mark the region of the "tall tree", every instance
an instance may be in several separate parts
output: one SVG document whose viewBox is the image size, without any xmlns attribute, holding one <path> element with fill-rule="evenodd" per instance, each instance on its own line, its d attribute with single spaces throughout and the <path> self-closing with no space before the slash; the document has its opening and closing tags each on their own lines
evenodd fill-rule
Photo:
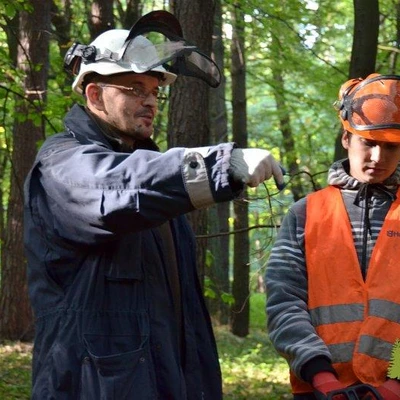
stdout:
<svg viewBox="0 0 400 400">
<path fill-rule="evenodd" d="M 214 292 L 214 296 L 208 299 L 208 306 L 211 313 L 221 324 L 227 324 L 229 321 L 229 306 L 225 300 L 226 294 L 230 293 L 229 272 L 229 241 L 230 237 L 226 234 L 229 230 L 230 202 L 220 203 L 209 209 L 209 228 L 211 233 L 221 233 L 221 236 L 210 238 L 208 248 L 211 254 L 210 260 L 207 273 L 210 279 L 211 288 Z M 225 97 L 226 85 L 224 77 L 221 85 L 215 90 L 211 91 L 210 113 L 211 115 L 211 139 L 213 143 L 217 143 L 228 140 L 227 114 Z M 220 0 L 216 0 L 215 21 L 213 39 L 213 54 L 214 58 L 222 73 L 225 69 L 224 60 L 224 45 L 222 35 L 222 9 Z"/>
<path fill-rule="evenodd" d="M 6 227 L 6 207 L 4 207 L 6 195 L 8 195 L 8 187 L 9 180 L 8 173 L 12 151 L 9 130 L 7 126 L 6 115 L 7 115 L 6 106 L 4 105 L 0 124 L 4 129 L 2 137 L 0 137 L 0 262 L 2 259 L 2 255 L 3 251 L 2 247 L 5 241 L 7 228 Z M 17 63 L 17 49 L 19 26 L 19 14 L 18 9 L 13 9 L 14 14 L 10 17 L 4 14 L 3 15 L 4 20 L 1 21 L 1 27 L 6 34 L 7 44 L 9 51 L 9 56 L 11 68 L 15 70 Z M 3 79 L 12 80 L 11 75 L 13 74 L 6 71 L 3 75 Z M 7 91 L 5 98 L 12 97 L 12 93 Z M 0 6 L 0 12 L 3 12 L 3 8 Z M 1 286 L 1 279 L 0 281 L 0 288 Z"/>
<path fill-rule="evenodd" d="M 232 292 L 234 303 L 231 310 L 231 329 L 234 334 L 240 337 L 245 337 L 249 332 L 249 299 L 250 295 L 249 286 L 249 275 L 250 271 L 249 264 L 249 238 L 247 229 L 249 225 L 248 216 L 248 203 L 244 201 L 238 201 L 234 203 L 234 229 L 242 231 L 234 235 L 233 275 Z M 243 148 L 248 147 L 247 120 L 246 79 L 246 65 L 244 24 L 244 12 L 236 6 L 231 13 L 233 30 L 231 50 L 232 106 L 232 127 L 233 141 L 237 143 L 238 147 Z M 247 190 L 244 195 L 246 196 Z"/>
<path fill-rule="evenodd" d="M 379 30 L 379 0 L 354 0 L 354 26 L 353 43 L 349 71 L 349 78 L 365 77 L 369 74 L 375 72 L 376 61 Z"/>
<path fill-rule="evenodd" d="M 364 78 L 375 71 L 379 30 L 379 0 L 354 0 L 354 26 L 353 43 L 349 71 L 349 79 L 354 78 L 363 77 Z M 337 137 L 335 145 L 335 159 L 339 159 L 346 156 L 345 152 L 341 144 L 341 131 Z"/>
<path fill-rule="evenodd" d="M 55 37 L 59 47 L 60 53 L 63 58 L 68 49 L 71 38 L 72 10 L 72 0 L 63 0 L 56 3 L 52 0 L 51 17 L 51 21 L 55 29 L 56 34 Z"/>
<path fill-rule="evenodd" d="M 397 0 L 394 5 L 396 18 L 396 24 L 395 22 L 396 31 L 393 50 L 391 48 L 389 59 L 389 73 L 392 74 L 396 74 L 397 70 L 397 62 L 399 57 L 400 47 L 400 0 Z"/>
<path fill-rule="evenodd" d="M 128 0 L 124 2 L 117 0 L 116 5 L 119 18 L 121 21 L 122 28 L 129 29 L 141 16 L 143 12 L 143 1 L 139 0 Z M 123 3 L 127 4 L 123 7 Z"/>
<path fill-rule="evenodd" d="M 88 21 L 91 37 L 94 38 L 98 36 L 102 33 L 110 29 L 113 29 L 115 25 L 114 21 L 113 6 L 114 0 L 96 0 L 91 3 L 89 16 Z"/>
<path fill-rule="evenodd" d="M 17 97 L 15 115 L 27 117 L 22 119 L 17 117 L 14 121 L 13 136 L 11 187 L 7 217 L 7 228 L 2 256 L 0 303 L 0 337 L 4 339 L 26 339 L 32 337 L 32 314 L 28 296 L 26 278 L 26 261 L 24 256 L 23 237 L 23 183 L 36 155 L 37 142 L 44 138 L 44 122 L 41 117 L 46 101 L 46 91 L 48 75 L 49 55 L 50 12 L 51 6 L 51 0 L 30 0 L 28 4 L 33 12 L 21 11 L 17 66 L 26 75 L 21 88 L 24 97 L 24 101 Z"/>
<path fill-rule="evenodd" d="M 282 44 L 276 35 L 272 35 L 272 48 L 275 50 L 276 62 L 272 63 L 271 69 L 272 71 L 274 86 L 274 94 L 279 122 L 279 127 L 283 137 L 283 147 L 286 160 L 285 164 L 289 170 L 289 174 L 294 177 L 292 181 L 291 189 L 294 201 L 298 200 L 304 196 L 301 180 L 299 174 L 299 166 L 297 161 L 299 158 L 295 148 L 295 142 L 292 128 L 291 126 L 290 113 L 287 106 L 284 73 L 284 69 L 282 65 Z"/>
<path fill-rule="evenodd" d="M 179 77 L 174 84 L 171 92 L 168 119 L 168 146 L 198 147 L 210 144 L 209 101 L 209 88 L 206 83 L 197 79 L 183 77 Z M 185 39 L 197 45 L 207 55 L 211 55 L 213 26 L 214 0 L 175 0 L 172 5 L 173 12 L 181 23 Z M 205 210 L 196 210 L 188 216 L 195 233 L 201 235 L 207 234 L 207 214 Z M 200 240 L 198 244 L 197 258 L 201 280 L 203 280 L 204 272 L 206 245 L 206 240 Z"/>
</svg>

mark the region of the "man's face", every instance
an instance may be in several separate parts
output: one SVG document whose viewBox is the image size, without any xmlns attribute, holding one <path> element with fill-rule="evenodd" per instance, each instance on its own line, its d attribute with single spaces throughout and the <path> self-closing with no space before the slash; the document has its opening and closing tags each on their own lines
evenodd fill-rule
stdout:
<svg viewBox="0 0 400 400">
<path fill-rule="evenodd" d="M 135 140 L 141 140 L 149 138 L 153 132 L 153 123 L 157 110 L 157 97 L 159 89 L 159 81 L 158 77 L 144 74 L 127 73 L 125 74 L 102 77 L 100 81 L 96 83 L 99 89 L 99 98 L 102 104 L 102 112 L 101 116 L 103 120 L 118 130 L 120 134 L 130 141 Z"/>
<path fill-rule="evenodd" d="M 391 175 L 395 171 L 400 160 L 400 143 L 394 143 L 370 140 L 357 135 L 346 132 L 342 137 L 342 145 L 348 152 L 348 156 L 350 164 L 350 175 L 359 181 L 365 183 L 381 183 Z"/>
</svg>

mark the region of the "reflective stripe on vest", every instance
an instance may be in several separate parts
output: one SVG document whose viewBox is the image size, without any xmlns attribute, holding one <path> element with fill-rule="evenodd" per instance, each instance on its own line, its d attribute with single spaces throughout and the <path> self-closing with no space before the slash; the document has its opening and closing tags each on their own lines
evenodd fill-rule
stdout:
<svg viewBox="0 0 400 400">
<path fill-rule="evenodd" d="M 385 381 L 392 345 L 400 335 L 400 190 L 386 217 L 371 256 L 366 281 L 364 282 L 356 252 L 349 219 L 339 189 L 330 186 L 307 197 L 307 214 L 305 230 L 305 247 L 308 278 L 308 306 L 312 322 L 318 334 L 327 345 L 331 353 L 333 365 L 342 383 L 348 386 L 358 381 L 377 386 Z M 292 374 L 291 379 L 293 393 L 311 392 L 311 386 L 298 379 Z"/>
</svg>

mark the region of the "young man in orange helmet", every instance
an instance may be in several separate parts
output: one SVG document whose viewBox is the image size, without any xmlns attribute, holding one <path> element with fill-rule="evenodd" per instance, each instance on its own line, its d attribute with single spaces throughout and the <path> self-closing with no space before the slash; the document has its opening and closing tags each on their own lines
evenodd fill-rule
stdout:
<svg viewBox="0 0 400 400">
<path fill-rule="evenodd" d="M 400 159 L 400 76 L 372 74 L 365 79 L 352 79 L 341 87 L 337 104 L 343 128 L 342 144 L 347 151 L 348 158 L 334 163 L 329 171 L 327 188 L 311 194 L 294 204 L 284 219 L 272 251 L 266 273 L 268 330 L 276 350 L 287 359 L 290 367 L 292 392 L 295 400 L 307 400 L 324 399 L 338 391 L 334 399 L 347 399 L 351 390 L 356 390 L 358 398 L 400 400 L 400 382 L 386 377 L 393 343 L 400 338 L 400 282 L 399 277 L 400 253 L 400 170 L 398 166 Z"/>
</svg>

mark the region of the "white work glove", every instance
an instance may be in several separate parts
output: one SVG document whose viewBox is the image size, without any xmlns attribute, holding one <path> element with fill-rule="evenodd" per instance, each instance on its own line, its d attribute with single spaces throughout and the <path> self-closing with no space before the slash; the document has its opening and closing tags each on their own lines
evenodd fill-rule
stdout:
<svg viewBox="0 0 400 400">
<path fill-rule="evenodd" d="M 284 170 L 274 158 L 269 151 L 262 149 L 255 148 L 251 149 L 242 149 L 234 148 L 232 152 L 230 163 L 230 167 L 231 175 L 234 181 L 239 181 L 251 187 L 256 187 L 265 180 L 270 179 L 272 175 L 279 190 L 283 189 L 284 185 L 285 185 L 283 175 Z"/>
</svg>

